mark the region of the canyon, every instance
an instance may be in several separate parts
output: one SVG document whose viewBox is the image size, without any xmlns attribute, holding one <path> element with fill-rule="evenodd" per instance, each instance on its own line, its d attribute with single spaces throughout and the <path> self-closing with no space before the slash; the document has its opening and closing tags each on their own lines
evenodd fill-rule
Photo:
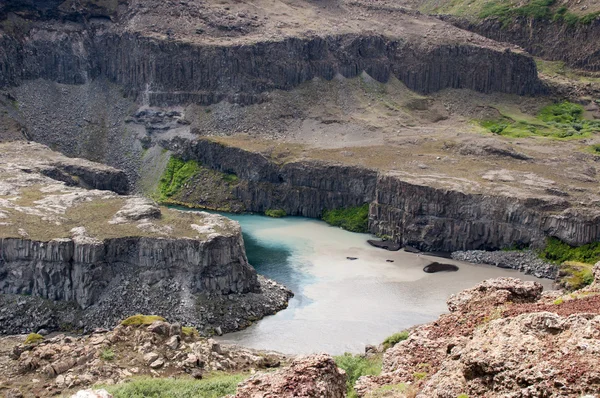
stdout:
<svg viewBox="0 0 600 398">
<path fill-rule="evenodd" d="M 287 307 L 293 291 L 259 274 L 246 257 L 244 237 L 238 222 L 212 212 L 179 210 L 178 205 L 197 210 L 322 218 L 331 212 L 369 208 L 363 230 L 421 256 L 420 250 L 468 261 L 488 263 L 553 279 L 564 271 L 559 264 L 528 260 L 554 240 L 574 248 L 600 241 L 600 219 L 597 163 L 600 151 L 600 92 L 596 3 L 585 0 L 583 4 L 532 1 L 500 7 L 494 1 L 465 5 L 446 2 L 341 0 L 323 1 L 259 0 L 255 1 L 153 0 L 0 0 L 0 334 L 83 332 L 85 337 L 48 337 L 53 354 L 46 358 L 41 345 L 24 344 L 22 337 L 6 337 L 23 374 L 41 371 L 65 344 L 104 366 L 103 352 L 68 345 L 114 349 L 118 341 L 137 340 L 123 349 L 143 355 L 159 350 L 164 366 L 181 376 L 193 373 L 206 356 L 209 370 L 250 371 L 289 358 L 252 351 L 223 350 L 209 336 L 238 331 Z M 567 320 L 538 315 L 537 307 L 552 311 L 553 300 L 594 300 L 596 289 L 584 290 L 581 297 L 542 292 L 539 284 L 502 279 L 484 283 L 456 297 L 485 304 L 480 311 L 451 300 L 441 323 L 411 329 L 410 339 L 392 348 L 369 348 L 384 359 L 382 375 L 363 378 L 348 387 L 359 396 L 498 396 L 519 390 L 522 397 L 544 392 L 548 384 L 519 372 L 527 393 L 510 383 L 489 384 L 488 378 L 516 377 L 512 368 L 496 372 L 472 359 L 486 337 L 502 345 L 498 330 L 525 330 L 531 323 L 561 324 L 534 333 L 574 330 L 583 338 L 583 323 L 596 324 L 574 310 Z M 296 387 L 306 395 L 344 396 L 344 375 L 327 355 L 289 361 L 290 368 L 251 379 L 238 389 L 238 397 L 281 393 L 287 377 L 303 380 Z M 35 394 L 69 393 L 124 373 L 122 368 L 109 366 L 73 385 L 55 371 Z M 134 314 L 157 314 L 169 325 L 149 323 L 138 329 L 116 325 Z M 560 397 L 594 392 L 574 382 Z M 452 321 L 469 323 L 456 335 L 442 327 Z M 72 381 L 91 368 L 82 362 L 81 369 L 68 373 Z M 33 391 L 25 378 L 20 378 L 13 388 Z M 527 252 L 513 251 L 497 261 L 500 251 L 527 248 Z M 157 374 L 147 369 L 140 374 L 166 377 L 170 370 Z M 194 329 L 193 337 L 182 335 L 181 326 Z M 129 358 L 141 367 L 150 366 L 135 355 Z M 159 347 L 186 341 L 169 351 Z M 572 361 L 579 369 L 583 360 L 575 356 Z M 459 263 L 457 274 L 471 268 Z M 557 336 L 557 344 L 574 346 Z"/>
</svg>

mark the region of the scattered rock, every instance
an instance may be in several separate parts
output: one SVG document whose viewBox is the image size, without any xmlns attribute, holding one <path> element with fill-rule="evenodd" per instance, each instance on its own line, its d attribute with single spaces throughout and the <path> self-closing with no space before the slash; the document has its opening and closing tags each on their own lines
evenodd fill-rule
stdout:
<svg viewBox="0 0 600 398">
<path fill-rule="evenodd" d="M 158 369 L 162 367 L 165 363 L 163 359 L 160 358 L 149 364 L 150 368 L 154 369 Z"/>
</svg>

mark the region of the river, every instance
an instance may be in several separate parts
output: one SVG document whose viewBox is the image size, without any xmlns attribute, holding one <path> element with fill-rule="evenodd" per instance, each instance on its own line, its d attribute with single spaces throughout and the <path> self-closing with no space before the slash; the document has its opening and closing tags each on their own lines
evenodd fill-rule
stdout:
<svg viewBox="0 0 600 398">
<path fill-rule="evenodd" d="M 464 263 L 401 251 L 392 252 L 372 247 L 366 242 L 370 235 L 348 232 L 331 226 L 321 221 L 299 217 L 271 218 L 259 215 L 244 215 L 224 214 L 241 223 L 249 261 L 258 272 L 285 285 L 295 293 L 287 309 L 259 321 L 247 329 L 220 337 L 221 341 L 261 349 L 266 349 L 293 354 L 302 354 L 325 351 L 332 354 L 363 352 L 366 344 L 379 344 L 387 336 L 411 326 L 431 321 L 447 310 L 445 303 L 449 296 L 488 278 L 507 276 L 539 281 L 548 289 L 552 282 L 513 271 L 490 266 Z M 428 274 L 421 269 L 431 261 L 448 262 L 460 266 L 459 271 Z M 357 257 L 353 261 L 346 257 Z"/>
</svg>

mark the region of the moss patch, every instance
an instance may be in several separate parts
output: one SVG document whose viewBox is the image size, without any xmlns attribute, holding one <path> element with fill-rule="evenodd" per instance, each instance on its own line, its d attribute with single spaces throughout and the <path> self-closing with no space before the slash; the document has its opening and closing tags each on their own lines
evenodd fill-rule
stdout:
<svg viewBox="0 0 600 398">
<path fill-rule="evenodd" d="M 24 344 L 28 345 L 35 344 L 42 342 L 44 339 L 42 335 L 35 333 L 30 333 L 26 338 L 24 342 Z"/>
<path fill-rule="evenodd" d="M 364 233 L 368 232 L 368 226 L 369 204 L 365 204 L 358 207 L 351 207 L 340 209 L 330 210 L 326 210 L 323 212 L 322 219 L 329 224 L 333 226 L 337 226 L 349 231 Z"/>
<path fill-rule="evenodd" d="M 353 398 L 357 397 L 356 391 L 354 389 L 354 385 L 359 377 L 369 375 L 378 375 L 381 373 L 382 363 L 382 359 L 381 355 L 367 358 L 359 355 L 353 355 L 349 353 L 344 353 L 346 354 L 334 357 L 337 366 L 345 371 L 347 375 L 347 398 Z"/>
<path fill-rule="evenodd" d="M 186 326 L 182 327 L 182 334 L 187 337 L 197 337 L 200 335 L 198 331 L 195 327 L 184 327 Z"/>
<path fill-rule="evenodd" d="M 121 325 L 126 326 L 138 326 L 149 325 L 157 321 L 165 321 L 165 318 L 155 315 L 148 315 L 136 314 L 136 315 L 129 317 L 122 321 L 121 320 Z"/>
<path fill-rule="evenodd" d="M 279 218 L 284 217 L 287 215 L 285 211 L 281 209 L 269 209 L 265 211 L 265 215 L 269 217 L 275 218 Z"/>
<path fill-rule="evenodd" d="M 127 383 L 113 386 L 101 386 L 104 388 L 116 398 L 179 398 L 183 397 L 196 398 L 218 398 L 235 393 L 237 385 L 249 376 L 244 373 L 231 374 L 221 373 L 216 373 L 207 376 L 202 380 L 196 380 L 189 378 L 137 378 Z"/>
<path fill-rule="evenodd" d="M 579 289 L 592 283 L 594 279 L 592 269 L 593 265 L 600 260 L 600 241 L 577 247 L 570 246 L 556 238 L 548 238 L 544 249 L 538 254 L 542 259 L 559 264 L 559 270 L 558 283 L 570 291 Z"/>
<path fill-rule="evenodd" d="M 184 161 L 178 157 L 172 156 L 169 161 L 163 175 L 160 180 L 158 189 L 159 189 L 159 200 L 165 200 L 179 192 L 185 183 L 199 172 L 200 167 L 198 163 L 192 160 Z"/>
<path fill-rule="evenodd" d="M 498 119 L 480 121 L 481 126 L 485 128 L 490 132 L 494 134 L 515 138 L 538 136 L 560 139 L 578 139 L 588 137 L 595 133 L 600 132 L 600 121 L 583 119 L 583 114 L 584 110 L 582 106 L 565 101 L 560 103 L 548 105 L 541 110 L 535 118 L 529 119 L 520 119 L 506 115 Z"/>
</svg>

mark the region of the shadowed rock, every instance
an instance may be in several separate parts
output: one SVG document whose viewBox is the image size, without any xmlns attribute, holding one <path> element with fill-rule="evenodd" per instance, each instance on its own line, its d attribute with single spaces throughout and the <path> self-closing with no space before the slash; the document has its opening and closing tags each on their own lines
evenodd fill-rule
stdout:
<svg viewBox="0 0 600 398">
<path fill-rule="evenodd" d="M 392 241 L 384 240 L 381 241 L 377 240 L 368 240 L 367 242 L 372 246 L 379 248 L 385 249 L 391 251 L 398 251 L 402 246 L 398 243 Z"/>
<path fill-rule="evenodd" d="M 451 264 L 447 264 L 435 262 L 423 267 L 423 271 L 427 273 L 445 272 L 454 272 L 459 270 L 459 267 L 455 265 Z"/>
</svg>

